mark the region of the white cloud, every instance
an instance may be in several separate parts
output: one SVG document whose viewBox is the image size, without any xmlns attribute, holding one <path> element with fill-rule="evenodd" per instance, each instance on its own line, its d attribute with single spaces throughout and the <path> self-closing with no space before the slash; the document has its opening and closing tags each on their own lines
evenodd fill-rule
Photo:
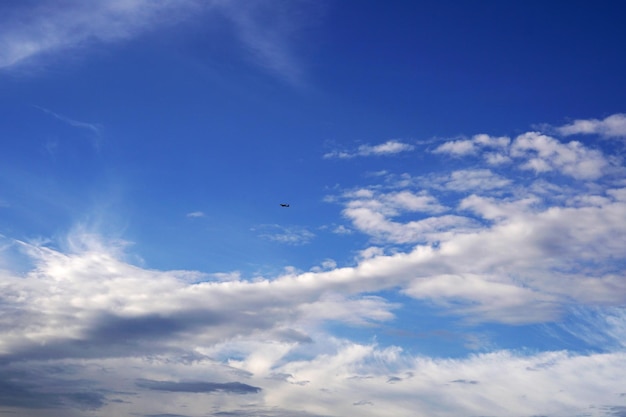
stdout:
<svg viewBox="0 0 626 417">
<path fill-rule="evenodd" d="M 555 297 L 518 285 L 507 278 L 502 280 L 495 276 L 465 274 L 463 275 L 442 275 L 416 280 L 406 289 L 406 294 L 415 298 L 432 300 L 437 304 L 443 306 L 446 310 L 465 317 L 470 321 L 490 321 L 511 324 L 517 324 L 530 323 L 558 317 L 559 313 Z M 519 313 L 525 310 L 525 314 Z"/>
<path fill-rule="evenodd" d="M 581 195 L 566 205 L 553 205 L 555 200 L 531 194 L 498 198 L 479 180 L 451 206 L 445 209 L 428 191 L 362 189 L 342 195 L 346 210 L 364 210 L 352 218 L 360 231 L 402 242 L 421 236 L 437 236 L 438 242 L 388 254 L 377 246 L 364 251 L 354 267 L 341 267 L 330 261 L 317 270 L 301 273 L 291 269 L 278 278 L 247 281 L 239 273 L 206 275 L 187 271 L 161 271 L 145 269 L 124 262 L 120 246 L 113 246 L 78 228 L 70 240 L 73 252 L 64 253 L 37 245 L 22 244 L 37 266 L 21 276 L 3 270 L 0 288 L 4 319 L 0 320 L 2 376 L 28 367 L 32 375 L 46 372 L 40 363 L 73 368 L 77 379 L 99 381 L 88 391 L 105 393 L 89 397 L 97 415 L 122 415 L 138 412 L 200 415 L 218 396 L 151 390 L 134 381 L 204 381 L 210 385 L 238 382 L 250 388 L 250 394 L 219 394 L 220 411 L 249 410 L 251 402 L 258 412 L 300 409 L 313 415 L 348 414 L 363 400 L 373 404 L 358 409 L 362 415 L 488 415 L 570 415 L 616 404 L 620 387 L 624 386 L 623 312 L 603 309 L 626 303 L 626 288 L 620 268 L 626 231 L 626 190 L 618 188 Z M 512 325 L 556 321 L 574 303 L 602 308 L 593 326 L 567 329 L 592 344 L 611 342 L 612 353 L 577 355 L 565 352 L 547 352 L 530 355 L 501 351 L 455 359 L 435 359 L 405 354 L 397 347 L 384 348 L 331 338 L 322 330 L 328 321 L 354 326 L 370 326 L 394 320 L 394 311 L 401 307 L 374 293 L 396 288 L 413 298 L 430 302 L 443 313 L 455 315 L 467 323 L 494 322 Z M 465 218 L 455 217 L 462 210 L 488 222 L 467 227 Z M 67 398 L 79 388 L 60 386 Z M 166 408 L 153 405 L 167 397 Z M 375 219 L 371 224 L 360 224 L 369 216 Z M 34 384 L 33 397 L 42 388 Z M 4 379 L 15 385 L 17 378 Z"/>
<path fill-rule="evenodd" d="M 548 171 L 557 170 L 566 175 L 579 179 L 595 179 L 600 177 L 609 164 L 600 151 L 587 148 L 579 142 L 575 141 L 564 144 L 553 138 L 536 132 L 528 132 L 517 137 L 511 147 L 511 156 L 518 158 L 523 158 L 528 160 L 520 166 L 524 169 L 530 169 L 540 173 Z"/>
<path fill-rule="evenodd" d="M 90 2 L 70 1 L 63 4 L 47 1 L 22 6 L 17 8 L 3 19 L 0 32 L 0 68 L 10 67 L 41 56 L 45 54 L 55 53 L 70 49 L 83 48 L 93 42 L 112 42 L 127 39 L 160 25 L 176 22 L 194 7 L 195 1 L 182 1 L 113 0 L 104 2 Z"/>
<path fill-rule="evenodd" d="M 16 4 L 10 12 L 0 17 L 0 68 L 11 68 L 30 64 L 30 68 L 41 65 L 42 61 L 59 55 L 65 57 L 68 51 L 83 51 L 96 45 L 108 44 L 132 39 L 154 30 L 173 25 L 206 13 L 218 13 L 232 23 L 236 35 L 247 48 L 254 64 L 261 66 L 295 84 L 302 83 L 303 70 L 295 55 L 296 48 L 291 45 L 293 37 L 308 21 L 298 17 L 305 5 L 310 15 L 320 14 L 321 9 L 312 4 L 276 2 L 253 3 L 227 2 L 216 0 L 201 1 L 197 0 L 124 0 L 90 1 L 69 0 L 62 3 L 48 0 L 37 2 L 26 2 L 22 5 Z"/>
<path fill-rule="evenodd" d="M 339 225 L 333 229 L 333 233 L 341 235 L 348 235 L 353 233 L 353 231 L 344 225 Z"/>
<path fill-rule="evenodd" d="M 499 165 L 507 163 L 511 161 L 511 159 L 506 155 L 501 153 L 493 152 L 488 152 L 484 154 L 485 161 L 490 165 Z"/>
<path fill-rule="evenodd" d="M 325 259 L 321 264 L 321 265 L 311 268 L 312 273 L 313 272 L 318 272 L 326 270 L 331 270 L 336 268 L 337 266 L 337 262 L 332 259 Z"/>
<path fill-rule="evenodd" d="M 423 214 L 441 213 L 447 210 L 437 199 L 427 192 L 414 192 L 407 190 L 395 191 L 388 193 L 382 193 L 367 189 L 359 189 L 344 193 L 343 198 L 347 200 L 343 212 L 344 216 L 352 222 L 354 228 L 375 238 L 386 242 L 403 243 L 423 241 L 431 241 L 441 231 L 472 222 L 467 219 L 455 216 L 428 217 Z M 421 213 L 422 220 L 413 221 L 403 224 L 390 219 L 407 213 Z"/>
<path fill-rule="evenodd" d="M 292 416 L 297 409 L 309 416 L 360 414 L 365 416 L 462 415 L 592 415 L 622 404 L 626 383 L 625 324 L 624 238 L 626 234 L 626 185 L 618 180 L 586 184 L 604 171 L 604 154 L 575 142 L 565 143 L 531 131 L 513 140 L 476 136 L 472 140 L 477 149 L 495 149 L 523 166 L 535 164 L 539 179 L 520 179 L 519 171 L 473 168 L 420 177 L 386 175 L 382 183 L 356 188 L 327 200 L 339 204 L 354 230 L 365 234 L 381 245 L 360 250 L 353 266 L 342 266 L 329 259 L 305 273 L 289 267 L 280 276 L 247 280 L 240 272 L 208 274 L 191 271 L 163 271 L 142 268 L 125 261 L 125 242 L 107 242 L 78 227 L 59 251 L 40 244 L 21 244 L 33 265 L 22 274 L 0 269 L 0 381 L 19 398 L 41 401 L 48 416 L 51 405 L 81 399 L 93 415 L 203 415 L 210 411 L 245 415 Z M 424 302 L 441 314 L 451 315 L 466 325 L 490 322 L 511 325 L 560 322 L 565 331 L 604 353 L 577 354 L 565 351 L 530 353 L 502 350 L 456 358 L 434 358 L 406 353 L 398 347 L 338 339 L 328 333 L 332 325 L 367 326 L 375 338 L 377 326 L 392 322 L 401 306 L 384 295 L 398 292 Z M 314 236 L 306 228 L 264 225 L 255 229 L 264 238 L 291 244 L 305 243 Z M 221 390 L 198 395 L 182 388 L 192 381 Z M 569 175 L 565 184 L 541 177 L 540 168 Z M 574 304 L 576 325 L 566 322 Z M 71 373 L 59 375 L 53 369 L 71 369 Z M 0 395 L 0 407 L 13 399 Z"/>
<path fill-rule="evenodd" d="M 324 320 L 332 320 L 354 325 L 363 325 L 374 322 L 382 322 L 392 320 L 395 316 L 389 311 L 399 306 L 387 302 L 384 298 L 373 296 L 368 296 L 352 299 L 334 294 L 332 295 L 323 297 L 319 300 L 308 304 L 304 304 L 299 307 L 299 311 L 303 314 L 304 320 L 307 320 L 309 316 L 315 321 Z"/>
<path fill-rule="evenodd" d="M 484 147 L 499 148 L 504 149 L 508 147 L 511 141 L 509 137 L 504 136 L 500 137 L 496 137 L 485 134 L 479 134 L 472 137 L 473 141 L 478 144 Z"/>
<path fill-rule="evenodd" d="M 99 342 L 98 335 L 107 330 L 111 343 L 124 336 L 124 329 L 137 328 L 137 343 L 142 344 L 157 336 L 149 323 L 160 323 L 164 334 L 187 332 L 209 326 L 210 334 L 197 333 L 206 344 L 245 333 L 296 323 L 300 315 L 292 315 L 296 306 L 323 301 L 322 295 L 334 292 L 349 295 L 396 287 L 406 288 L 409 294 L 421 298 L 426 296 L 444 306 L 452 297 L 479 303 L 477 307 L 450 311 L 472 316 L 477 320 L 499 320 L 510 323 L 515 313 L 530 322 L 554 319 L 554 309 L 537 308 L 533 316 L 524 312 L 531 306 L 545 305 L 547 299 L 556 306 L 575 298 L 579 303 L 626 303 L 626 290 L 614 279 L 603 279 L 572 272 L 576 265 L 595 262 L 608 266 L 623 254 L 622 237 L 626 235 L 626 203 L 606 194 L 605 199 L 590 206 L 539 209 L 525 201 L 503 203 L 479 197 L 466 199 L 462 207 L 496 222 L 491 226 L 467 227 L 467 219 L 447 214 L 406 223 L 394 222 L 366 207 L 354 207 L 366 213 L 349 213 L 360 230 L 402 242 L 424 236 L 441 240 L 438 246 L 418 246 L 410 252 L 384 255 L 377 249 L 361 260 L 355 268 L 339 267 L 317 272 L 290 273 L 271 281 L 245 282 L 235 275 L 223 282 L 202 282 L 202 275 L 181 271 L 162 272 L 146 270 L 121 262 L 114 252 L 105 251 L 103 245 L 90 245 L 75 254 L 64 254 L 42 247 L 25 245 L 39 265 L 24 278 L 5 276 L 3 280 L 3 305 L 20 312 L 22 318 L 4 323 L 1 351 L 27 353 L 26 344 L 66 345 L 67 352 L 73 353 L 71 339 Z M 490 290 L 504 298 L 488 296 Z M 456 290 L 462 281 L 467 290 Z M 152 344 L 153 348 L 163 349 L 166 345 Z M 367 216 L 372 216 L 376 219 L 368 225 Z"/>
<path fill-rule="evenodd" d="M 569 176 L 579 179 L 596 179 L 604 175 L 611 163 L 600 151 L 586 147 L 582 143 L 575 141 L 563 143 L 552 137 L 536 132 L 527 132 L 518 136 L 511 142 L 510 137 L 494 137 L 484 134 L 475 135 L 470 139 L 465 139 L 445 142 L 431 152 L 438 154 L 447 154 L 457 157 L 480 154 L 489 165 L 498 166 L 514 161 L 520 163 L 520 168 L 534 171 L 539 174 L 551 171 L 557 171 Z M 611 125 L 611 134 L 617 135 L 620 129 L 619 124 L 613 121 Z M 616 120 L 622 120 L 620 115 Z"/>
<path fill-rule="evenodd" d="M 37 106 L 33 106 L 40 110 L 71 126 L 84 129 L 91 131 L 94 135 L 99 136 L 101 135 L 103 129 L 101 125 L 96 123 L 89 123 L 75 120 L 65 116 L 56 113 L 50 110 Z"/>
<path fill-rule="evenodd" d="M 488 220 L 514 218 L 519 217 L 531 212 L 534 205 L 540 205 L 541 201 L 538 197 L 533 196 L 517 200 L 496 199 L 491 197 L 483 197 L 473 194 L 465 198 L 459 203 L 460 210 L 470 210 L 479 215 L 483 218 Z"/>
<path fill-rule="evenodd" d="M 575 337 L 583 341 L 592 346 L 603 346 L 604 350 L 619 351 L 626 348 L 626 309 L 618 307 L 611 308 L 573 308 L 573 319 L 556 324 L 559 328 L 563 329 Z"/>
<path fill-rule="evenodd" d="M 457 191 L 479 190 L 483 191 L 500 189 L 509 186 L 512 182 L 511 180 L 495 173 L 488 169 L 464 169 L 452 171 L 449 175 L 431 178 L 434 183 L 446 189 Z"/>
<path fill-rule="evenodd" d="M 466 317 L 470 321 L 534 322 L 555 319 L 560 313 L 561 307 L 571 300 L 585 304 L 617 305 L 626 299 L 626 284 L 621 284 L 610 268 L 618 268 L 626 232 L 626 208 L 622 189 L 569 189 L 541 180 L 520 184 L 510 178 L 485 170 L 458 170 L 446 176 L 411 179 L 405 184 L 408 188 L 385 193 L 382 188 L 363 188 L 343 193 L 344 215 L 351 222 L 354 229 L 371 237 L 375 242 L 387 244 L 418 243 L 427 244 L 400 258 L 385 257 L 380 249 L 365 257 L 375 263 L 384 259 L 414 263 L 412 279 L 394 269 L 395 275 L 408 294 L 419 298 L 430 299 L 447 310 Z M 435 190 L 441 188 L 460 192 L 456 206 L 444 207 L 426 190 L 415 192 L 410 188 L 429 186 Z M 590 263 L 595 265 L 596 276 L 589 276 L 579 271 L 587 271 Z M 576 164 L 580 155 L 575 153 L 567 163 Z M 599 273 L 599 268 L 605 268 L 607 273 Z M 394 190 L 398 184 L 388 184 Z"/>
<path fill-rule="evenodd" d="M 291 352 L 298 354 L 300 348 L 284 342 L 241 341 L 217 345 L 189 361 L 175 361 L 166 356 L 154 356 L 148 361 L 141 358 L 114 358 L 77 362 L 55 361 L 46 365 L 69 366 L 86 381 L 101 381 L 94 388 L 107 392 L 108 401 L 99 409 L 89 411 L 91 415 L 172 415 L 201 416 L 218 403 L 220 411 L 237 416 L 259 415 L 276 417 L 341 415 L 388 416 L 438 415 L 443 417 L 465 415 L 495 415 L 503 417 L 526 415 L 599 415 L 603 408 L 622 404 L 621 391 L 626 382 L 623 371 L 626 357 L 622 352 L 576 355 L 565 352 L 549 352 L 526 354 L 503 350 L 457 359 L 437 359 L 410 355 L 397 348 L 388 348 L 320 337 L 316 342 L 329 350 L 295 360 L 285 360 Z M 261 388 L 259 393 L 242 395 L 202 395 L 180 392 L 155 391 L 138 386 L 136 381 L 214 381 L 218 383 L 240 380 L 248 386 Z M 30 373 L 44 373 L 44 365 L 35 363 L 28 363 Z M 241 359 L 222 362 L 211 358 L 234 356 L 235 352 L 242 355 Z M 13 371 L 12 384 L 25 368 L 18 364 Z M 56 392 L 67 389 L 59 377 Z"/>
<path fill-rule="evenodd" d="M 258 236 L 264 239 L 280 243 L 291 245 L 303 245 L 308 243 L 315 237 L 314 233 L 310 232 L 307 228 L 298 226 L 283 226 L 276 224 L 266 224 L 257 226 L 251 230 L 259 233 Z"/>
<path fill-rule="evenodd" d="M 556 128 L 556 131 L 560 134 L 566 136 L 580 134 L 596 134 L 607 138 L 620 137 L 626 137 L 626 114 L 618 113 L 607 117 L 603 120 L 595 119 L 578 119 L 569 124 L 564 125 Z"/>
<path fill-rule="evenodd" d="M 414 146 L 394 140 L 390 140 L 385 143 L 373 146 L 364 145 L 359 147 L 359 154 L 364 156 L 372 154 L 375 155 L 379 155 L 392 154 L 409 151 L 414 149 Z"/>
<path fill-rule="evenodd" d="M 291 408 L 310 410 L 321 415 L 349 415 L 356 412 L 365 416 L 403 416 L 426 415 L 450 416 L 469 415 L 497 415 L 503 417 L 525 415 L 573 415 L 591 413 L 597 408 L 620 403 L 620 388 L 626 380 L 623 373 L 626 357 L 623 353 L 572 355 L 565 352 L 548 352 L 531 355 L 525 355 L 509 351 L 498 351 L 462 359 L 434 359 L 407 355 L 397 348 L 380 348 L 374 345 L 360 345 L 346 343 L 338 345 L 336 352 L 320 355 L 312 359 L 286 363 L 278 369 L 295 381 L 307 381 L 306 385 L 288 384 L 276 385 L 274 390 L 267 390 L 266 401 L 270 404 L 287 404 Z"/>
<path fill-rule="evenodd" d="M 398 154 L 398 153 L 412 151 L 415 147 L 412 145 L 395 140 L 389 140 L 389 141 L 376 145 L 361 145 L 354 151 L 340 151 L 336 150 L 325 154 L 324 158 L 328 159 L 333 158 L 348 159 L 356 157 L 389 155 Z"/>
<path fill-rule="evenodd" d="M 255 63 L 284 78 L 294 84 L 301 84 L 304 80 L 304 72 L 295 52 L 299 49 L 293 44 L 296 37 L 302 38 L 302 27 L 310 24 L 322 13 L 322 9 L 313 2 L 292 2 L 278 1 L 256 2 L 229 2 L 219 1 L 214 4 L 233 22 L 238 36 L 250 51 Z M 306 20 L 301 16 L 307 16 Z"/>
<path fill-rule="evenodd" d="M 449 154 L 453 156 L 458 157 L 475 154 L 484 148 L 494 149 L 497 151 L 502 150 L 506 150 L 510 143 L 510 138 L 504 136 L 502 137 L 496 137 L 485 134 L 478 134 L 469 139 L 463 139 L 448 141 L 435 148 L 432 152 L 436 154 Z M 506 158 L 498 153 L 492 151 L 489 153 L 491 161 L 501 163 L 505 161 L 498 161 L 498 159 Z"/>
<path fill-rule="evenodd" d="M 187 215 L 186 216 L 190 218 L 198 218 L 203 217 L 206 215 L 201 211 L 195 211 L 193 212 L 187 213 Z"/>
<path fill-rule="evenodd" d="M 432 153 L 442 153 L 449 154 L 455 156 L 463 156 L 473 154 L 477 151 L 476 147 L 473 141 L 469 140 L 458 140 L 454 141 L 449 141 L 437 147 Z"/>
</svg>

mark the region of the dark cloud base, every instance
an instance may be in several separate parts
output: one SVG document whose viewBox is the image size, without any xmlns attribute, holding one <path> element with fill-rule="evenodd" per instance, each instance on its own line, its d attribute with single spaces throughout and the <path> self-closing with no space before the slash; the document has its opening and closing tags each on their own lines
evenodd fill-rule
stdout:
<svg viewBox="0 0 626 417">
<path fill-rule="evenodd" d="M 252 386 L 238 382 L 221 383 L 209 382 L 185 382 L 163 381 L 159 381 L 144 379 L 138 379 L 135 384 L 141 388 L 158 391 L 193 393 L 205 393 L 218 392 L 240 394 L 260 393 L 261 388 Z"/>
</svg>

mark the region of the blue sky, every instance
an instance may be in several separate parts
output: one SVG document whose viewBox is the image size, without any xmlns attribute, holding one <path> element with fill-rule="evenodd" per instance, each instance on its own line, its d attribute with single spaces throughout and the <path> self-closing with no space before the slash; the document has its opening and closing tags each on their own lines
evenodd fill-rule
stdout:
<svg viewBox="0 0 626 417">
<path fill-rule="evenodd" d="M 145 417 L 498 416 L 626 416 L 626 76 L 624 5 L 616 1 L 440 1 L 436 2 L 123 0 L 43 2 L 0 3 L 0 332 L 0 412 L 28 417 L 137 416 Z"/>
</svg>

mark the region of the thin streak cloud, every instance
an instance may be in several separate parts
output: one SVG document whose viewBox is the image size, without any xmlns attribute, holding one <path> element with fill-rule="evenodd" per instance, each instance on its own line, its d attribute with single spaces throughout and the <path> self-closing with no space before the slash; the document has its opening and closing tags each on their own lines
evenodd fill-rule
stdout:
<svg viewBox="0 0 626 417">
<path fill-rule="evenodd" d="M 100 124 L 90 123 L 80 121 L 61 115 L 50 110 L 39 106 L 33 106 L 36 108 L 47 114 L 51 115 L 58 120 L 70 126 L 78 128 L 85 129 L 93 133 L 96 137 L 100 137 L 104 128 Z"/>
<path fill-rule="evenodd" d="M 337 150 L 324 154 L 325 159 L 339 158 L 340 159 L 349 159 L 357 157 L 392 155 L 412 151 L 415 147 L 412 145 L 396 140 L 390 140 L 377 145 L 360 145 L 355 151 L 341 151 Z"/>
</svg>

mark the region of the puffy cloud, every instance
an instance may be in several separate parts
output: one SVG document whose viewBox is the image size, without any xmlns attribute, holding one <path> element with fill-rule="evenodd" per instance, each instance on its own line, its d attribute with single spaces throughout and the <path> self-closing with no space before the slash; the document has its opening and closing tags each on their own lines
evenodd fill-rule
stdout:
<svg viewBox="0 0 626 417">
<path fill-rule="evenodd" d="M 560 134 L 566 136 L 580 134 L 596 134 L 607 138 L 626 137 L 626 114 L 618 113 L 607 117 L 603 120 L 595 119 L 579 119 L 565 125 L 556 128 L 556 131 Z"/>
<path fill-rule="evenodd" d="M 129 264 L 124 242 L 109 242 L 78 227 L 60 250 L 33 243 L 19 243 L 29 261 L 19 274 L 8 267 L 0 271 L 0 382 L 0 408 L 30 416 L 80 415 L 86 408 L 94 415 L 242 415 L 281 416 L 292 415 L 311 416 L 360 414 L 365 416 L 460 415 L 570 415 L 620 411 L 626 364 L 624 349 L 624 238 L 626 234 L 626 189 L 621 178 L 595 176 L 604 172 L 604 154 L 575 142 L 565 143 L 532 131 L 512 140 L 475 135 L 472 146 L 500 152 L 525 167 L 530 161 L 569 177 L 554 176 L 523 176 L 513 167 L 469 168 L 418 177 L 385 173 L 371 178 L 383 182 L 342 192 L 327 201 L 337 203 L 352 229 L 371 238 L 376 244 L 360 251 L 351 267 L 328 260 L 304 273 L 290 267 L 280 276 L 249 279 L 237 272 L 208 274 L 191 271 L 160 271 Z M 551 324 L 595 349 L 596 353 L 491 351 L 467 356 L 437 359 L 404 352 L 401 348 L 332 337 L 332 325 L 372 328 L 393 322 L 403 307 L 397 293 L 419 300 L 435 312 L 451 316 L 467 327 L 493 321 L 502 325 Z M 301 242 L 303 230 L 271 225 L 258 230 L 268 238 L 289 243 Z"/>
<path fill-rule="evenodd" d="M 328 320 L 357 325 L 393 320 L 392 310 L 400 307 L 381 297 L 361 294 L 400 286 L 409 296 L 431 301 L 441 309 L 473 321 L 495 321 L 510 324 L 551 320 L 573 299 L 581 303 L 623 303 L 626 289 L 617 275 L 612 279 L 584 275 L 575 265 L 588 261 L 609 264 L 622 252 L 621 238 L 625 233 L 623 190 L 612 190 L 586 206 L 581 200 L 575 206 L 547 209 L 525 200 L 500 202 L 493 198 L 474 196 L 463 198 L 463 208 L 497 223 L 468 233 L 449 235 L 438 247 L 418 246 L 410 252 L 387 255 L 374 249 L 354 267 L 332 267 L 326 271 L 287 274 L 272 280 L 246 281 L 235 275 L 228 281 L 198 281 L 198 274 L 181 271 L 153 271 L 129 265 L 99 244 L 70 255 L 39 246 L 25 245 L 38 266 L 25 276 L 2 275 L 3 336 L 1 373 L 12 398 L 0 397 L 2 407 L 20 407 L 21 415 L 61 415 L 70 407 L 90 407 L 95 415 L 128 414 L 132 412 L 197 416 L 218 400 L 221 411 L 244 415 L 253 395 L 257 415 L 288 415 L 290 409 L 305 410 L 312 415 L 345 414 L 358 402 L 369 401 L 365 415 L 412 415 L 416 412 L 432 415 L 487 414 L 496 411 L 498 416 L 581 413 L 596 407 L 620 405 L 614 389 L 623 385 L 625 358 L 621 351 L 576 356 L 565 352 L 546 352 L 528 356 L 504 350 L 460 359 L 432 359 L 404 354 L 399 350 L 332 339 L 315 329 Z M 596 341 L 621 340 L 623 316 L 617 309 L 615 314 L 598 316 L 590 329 L 572 328 L 571 333 L 599 335 Z M 44 411 L 27 411 L 20 405 L 33 395 L 40 399 Z M 25 375 L 33 375 L 57 388 L 53 392 Z M 70 375 L 54 374 L 49 368 L 53 365 L 60 369 L 74 369 Z"/>
<path fill-rule="evenodd" d="M 423 240 L 431 243 L 416 246 L 412 251 L 386 255 L 377 249 L 361 259 L 355 267 L 335 267 L 328 263 L 328 269 L 302 273 L 291 272 L 272 280 L 246 281 L 236 274 L 227 280 L 205 281 L 210 276 L 186 271 L 151 271 L 125 263 L 116 254 L 96 245 L 74 254 L 64 254 L 45 247 L 24 245 L 37 266 L 22 279 L 5 273 L 2 282 L 2 303 L 6 315 L 1 324 L 4 335 L 0 349 L 6 355 L 30 358 L 121 356 L 138 349 L 145 353 L 184 349 L 171 338 L 185 338 L 185 344 L 212 343 L 252 332 L 271 332 L 280 328 L 298 328 L 300 323 L 330 319 L 353 323 L 388 320 L 395 306 L 377 298 L 360 298 L 359 294 L 395 287 L 404 288 L 410 296 L 429 299 L 455 313 L 481 320 L 510 322 L 517 311 L 521 321 L 535 322 L 553 319 L 559 307 L 574 299 L 581 303 L 616 305 L 626 300 L 626 290 L 615 272 L 623 252 L 623 238 L 626 234 L 626 202 L 618 198 L 624 193 L 619 190 L 611 190 L 587 205 L 581 201 L 571 207 L 546 207 L 535 198 L 501 200 L 474 195 L 461 199 L 458 207 L 492 223 L 483 225 L 466 217 L 436 212 L 421 220 L 393 221 L 388 218 L 396 210 L 419 209 L 424 206 L 407 204 L 397 193 L 377 194 L 380 201 L 348 201 L 345 211 L 358 229 L 375 237 L 400 242 Z M 591 277 L 583 273 L 589 264 L 600 264 L 607 272 Z M 456 299 L 468 304 L 449 304 Z M 525 314 L 534 305 L 534 315 Z"/>
<path fill-rule="evenodd" d="M 491 160 L 495 163 L 502 163 L 506 157 L 500 154 L 499 152 L 506 149 L 510 142 L 510 138 L 506 137 L 496 137 L 485 134 L 478 134 L 469 139 L 463 139 L 448 141 L 440 145 L 431 152 L 437 154 L 448 154 L 452 156 L 459 157 L 476 154 L 486 148 L 491 150 L 489 153 Z M 503 159 L 501 161 L 497 162 L 499 158 Z"/>
<path fill-rule="evenodd" d="M 471 220 L 458 216 L 447 215 L 432 217 L 428 214 L 445 212 L 447 209 L 439 203 L 437 199 L 427 192 L 413 192 L 408 190 L 394 191 L 387 193 L 382 193 L 367 189 L 361 189 L 343 194 L 347 200 L 343 212 L 344 216 L 350 220 L 355 228 L 380 240 L 397 243 L 403 243 L 436 240 L 437 234 L 445 230 L 457 227 L 471 226 Z M 393 217 L 400 216 L 406 213 L 418 213 L 422 215 L 422 219 L 404 223 L 400 223 L 392 220 Z"/>
<path fill-rule="evenodd" d="M 443 188 L 456 191 L 485 190 L 492 190 L 504 188 L 512 183 L 512 181 L 487 169 L 463 169 L 453 171 L 448 175 L 433 178 L 434 182 L 440 184 Z"/>
<path fill-rule="evenodd" d="M 437 147 L 432 153 L 442 153 L 449 154 L 455 156 L 462 156 L 470 154 L 474 154 L 476 151 L 476 147 L 473 141 L 469 140 L 458 140 L 454 141 L 449 141 Z"/>
<path fill-rule="evenodd" d="M 507 137 L 494 137 L 483 134 L 476 135 L 469 139 L 448 141 L 431 151 L 436 154 L 442 153 L 457 157 L 478 154 L 491 166 L 497 166 L 512 162 L 518 162 L 520 168 L 542 173 L 550 171 L 557 171 L 563 174 L 579 179 L 596 179 L 602 176 L 610 165 L 609 160 L 599 150 L 591 149 L 576 141 L 565 143 L 539 132 L 527 132 L 518 136 L 512 141 Z M 618 127 L 611 132 L 619 132 Z"/>
<path fill-rule="evenodd" d="M 522 169 L 530 169 L 540 173 L 555 170 L 578 179 L 595 179 L 603 175 L 604 169 L 608 166 L 608 162 L 600 151 L 587 148 L 579 142 L 575 141 L 563 144 L 551 137 L 535 132 L 529 132 L 517 137 L 511 147 L 511 155 L 518 158 L 523 158 L 527 161 L 521 165 Z"/>
</svg>

